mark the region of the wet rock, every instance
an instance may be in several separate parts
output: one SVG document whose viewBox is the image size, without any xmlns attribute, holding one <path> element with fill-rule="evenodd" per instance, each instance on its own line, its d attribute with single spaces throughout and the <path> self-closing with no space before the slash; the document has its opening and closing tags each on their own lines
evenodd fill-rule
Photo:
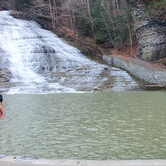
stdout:
<svg viewBox="0 0 166 166">
<path fill-rule="evenodd" d="M 10 13 L 13 17 L 18 18 L 21 16 L 23 16 L 23 14 L 24 13 L 13 10 L 11 10 Z"/>
<path fill-rule="evenodd" d="M 142 88 L 146 90 L 166 90 L 166 85 L 143 85 Z"/>
<path fill-rule="evenodd" d="M 8 69 L 4 68 L 0 68 L 0 82 L 6 82 L 10 81 L 11 77 L 12 79 L 12 74 L 11 73 Z"/>
</svg>

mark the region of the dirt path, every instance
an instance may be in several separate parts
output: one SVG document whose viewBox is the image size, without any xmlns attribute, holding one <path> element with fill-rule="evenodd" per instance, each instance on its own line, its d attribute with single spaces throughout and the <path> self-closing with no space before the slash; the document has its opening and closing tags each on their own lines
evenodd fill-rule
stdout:
<svg viewBox="0 0 166 166">
<path fill-rule="evenodd" d="M 133 54 L 131 54 L 129 50 L 123 51 L 124 50 L 120 51 L 119 51 L 116 49 L 110 49 L 112 54 L 109 56 L 112 56 L 117 57 L 126 61 L 129 61 L 140 65 L 145 66 L 149 68 L 159 70 L 166 71 L 166 66 L 164 64 L 166 60 L 166 59 L 161 59 L 155 63 L 150 62 L 146 62 L 141 60 L 137 57 L 138 53 L 137 49 L 136 47 L 133 51 Z"/>
</svg>

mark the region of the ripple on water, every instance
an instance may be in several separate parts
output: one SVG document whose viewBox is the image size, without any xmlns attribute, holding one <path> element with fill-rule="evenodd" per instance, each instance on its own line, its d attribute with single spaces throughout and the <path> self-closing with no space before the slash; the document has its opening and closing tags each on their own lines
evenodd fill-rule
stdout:
<svg viewBox="0 0 166 166">
<path fill-rule="evenodd" d="M 8 95 L 4 95 L 4 104 L 6 111 L 6 116 L 2 120 L 0 128 L 0 151 L 2 154 L 6 154 L 40 158 L 69 159 L 107 160 L 112 159 L 164 159 L 165 157 L 166 120 L 165 111 L 165 93 L 159 92 L 135 92 L 108 92 L 86 93 L 77 93 L 41 94 Z"/>
</svg>

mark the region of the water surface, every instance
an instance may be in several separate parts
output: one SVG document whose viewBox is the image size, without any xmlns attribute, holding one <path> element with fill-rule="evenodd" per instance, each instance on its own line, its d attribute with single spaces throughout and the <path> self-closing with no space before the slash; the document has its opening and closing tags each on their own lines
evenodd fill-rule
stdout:
<svg viewBox="0 0 166 166">
<path fill-rule="evenodd" d="M 6 111 L 6 116 L 1 120 L 0 131 L 0 153 L 3 154 L 17 155 L 21 156 L 42 158 L 63 159 L 84 159 L 95 160 L 124 159 L 165 159 L 166 153 L 166 110 L 165 112 L 166 104 L 165 100 L 166 96 L 165 92 L 126 91 L 111 91 L 109 92 L 83 93 L 68 93 L 46 94 L 20 94 L 14 95 L 8 94 L 4 95 L 4 104 Z"/>
</svg>

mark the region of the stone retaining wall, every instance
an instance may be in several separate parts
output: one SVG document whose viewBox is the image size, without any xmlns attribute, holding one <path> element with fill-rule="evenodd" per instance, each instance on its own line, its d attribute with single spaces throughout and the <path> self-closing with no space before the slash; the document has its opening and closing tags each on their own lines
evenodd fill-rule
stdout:
<svg viewBox="0 0 166 166">
<path fill-rule="evenodd" d="M 111 64 L 115 66 L 123 69 L 127 71 L 134 76 L 145 81 L 149 83 L 154 83 L 159 84 L 166 85 L 166 68 L 162 68 L 156 67 L 153 65 L 148 64 L 148 62 L 144 62 L 137 60 L 132 59 L 128 60 L 123 59 L 123 58 L 111 56 L 105 55 L 103 55 L 103 60 L 104 60 Z"/>
</svg>

